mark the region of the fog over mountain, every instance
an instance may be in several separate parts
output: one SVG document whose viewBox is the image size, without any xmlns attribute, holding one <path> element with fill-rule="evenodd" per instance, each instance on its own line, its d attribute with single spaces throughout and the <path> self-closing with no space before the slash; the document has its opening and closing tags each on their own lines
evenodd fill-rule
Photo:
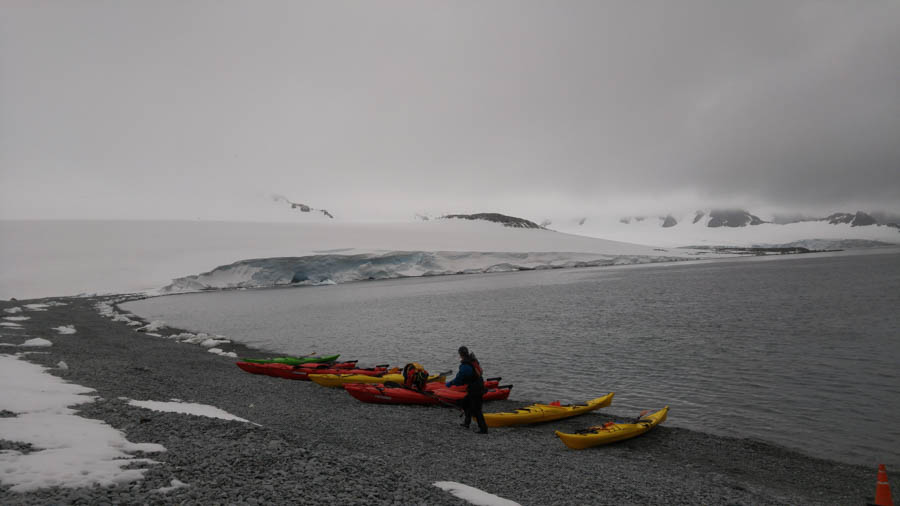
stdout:
<svg viewBox="0 0 900 506">
<path fill-rule="evenodd" d="M 31 2 L 15 0 L 0 7 L 0 219 L 101 218 L 271 220 L 272 192 L 344 219 L 408 219 L 416 213 L 434 215 L 497 212 L 537 222 L 589 215 L 662 215 L 723 207 L 747 209 L 759 216 L 853 212 L 900 214 L 900 64 L 900 2 L 851 2 L 820 0 L 732 2 L 701 1 L 595 2 L 498 1 L 485 3 L 357 2 L 338 1 L 194 2 Z"/>
</svg>

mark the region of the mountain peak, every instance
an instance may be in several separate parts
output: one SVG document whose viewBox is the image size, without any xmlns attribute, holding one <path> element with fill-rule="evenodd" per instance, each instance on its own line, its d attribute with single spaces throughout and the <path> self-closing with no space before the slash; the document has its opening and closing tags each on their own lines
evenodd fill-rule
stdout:
<svg viewBox="0 0 900 506">
<path fill-rule="evenodd" d="M 501 223 L 506 227 L 518 228 L 541 229 L 545 228 L 531 221 L 498 213 L 478 213 L 474 214 L 456 214 L 446 215 L 441 218 L 448 219 L 456 219 L 479 220 Z"/>
<path fill-rule="evenodd" d="M 743 227 L 749 225 L 759 225 L 765 222 L 760 218 L 744 210 L 737 209 L 735 210 L 720 210 L 711 210 L 709 214 L 710 218 L 707 226 L 712 228 L 725 226 L 728 227 Z"/>
<path fill-rule="evenodd" d="M 853 227 L 860 226 L 865 226 L 877 224 L 877 221 L 870 215 L 861 211 L 857 211 L 855 214 L 851 213 L 835 213 L 825 218 L 830 224 L 840 224 L 845 223 L 849 224 Z"/>
</svg>

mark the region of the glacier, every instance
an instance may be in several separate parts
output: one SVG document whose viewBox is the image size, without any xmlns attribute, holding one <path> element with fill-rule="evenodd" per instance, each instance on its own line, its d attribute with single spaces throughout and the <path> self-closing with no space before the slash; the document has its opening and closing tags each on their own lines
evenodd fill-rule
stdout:
<svg viewBox="0 0 900 506">
<path fill-rule="evenodd" d="M 344 283 L 357 281 L 411 277 L 520 271 L 545 269 L 625 265 L 688 260 L 682 256 L 620 255 L 580 253 L 531 252 L 527 253 L 502 252 L 412 251 L 394 251 L 392 252 L 356 254 L 347 255 L 331 254 L 241 260 L 200 274 L 181 277 L 159 290 L 159 295 L 223 289 L 258 288 L 297 285 L 319 285 Z"/>
<path fill-rule="evenodd" d="M 491 253 L 481 258 L 486 264 L 463 265 L 460 255 L 474 262 L 479 255 L 440 253 L 431 260 L 387 253 L 393 252 L 570 252 L 593 255 L 585 261 L 602 259 L 600 255 L 690 257 L 697 258 L 697 252 L 631 244 L 545 230 L 511 228 L 485 221 L 443 220 L 373 223 L 330 220 L 326 223 L 317 221 L 290 223 L 79 221 L 0 221 L 0 298 L 22 299 L 83 294 L 122 293 L 145 293 L 170 284 L 174 278 L 203 273 L 216 266 L 239 264 L 217 272 L 216 286 L 246 286 L 273 276 L 281 283 L 290 283 L 297 272 L 305 272 L 308 280 L 333 278 L 334 283 L 357 267 L 346 266 L 347 259 L 336 257 L 330 262 L 321 257 L 306 267 L 289 268 L 291 272 L 274 276 L 272 263 L 246 260 L 307 257 L 317 255 L 372 255 L 366 275 L 356 274 L 359 279 L 387 275 L 388 270 L 402 276 L 405 272 L 450 271 L 526 268 L 532 264 L 518 256 L 490 258 Z M 533 265 L 560 263 L 565 260 L 537 259 Z M 323 263 L 336 273 L 322 277 Z M 196 280 L 201 285 L 208 276 L 201 275 Z M 353 261 L 365 264 L 363 256 Z M 256 272 L 263 266 L 267 272 Z M 385 269 L 384 275 L 375 271 Z"/>
</svg>

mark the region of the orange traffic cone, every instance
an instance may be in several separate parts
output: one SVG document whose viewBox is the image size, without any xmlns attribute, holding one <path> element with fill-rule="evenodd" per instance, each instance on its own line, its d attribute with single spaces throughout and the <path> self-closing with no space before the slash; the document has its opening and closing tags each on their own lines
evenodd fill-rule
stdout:
<svg viewBox="0 0 900 506">
<path fill-rule="evenodd" d="M 886 465 L 880 463 L 877 476 L 876 495 L 874 504 L 877 506 L 893 506 L 893 502 L 885 466 Z"/>
</svg>

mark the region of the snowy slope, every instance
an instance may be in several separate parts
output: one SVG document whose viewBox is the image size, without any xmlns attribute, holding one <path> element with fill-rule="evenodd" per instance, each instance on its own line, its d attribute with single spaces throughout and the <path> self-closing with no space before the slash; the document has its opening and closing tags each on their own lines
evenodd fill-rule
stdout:
<svg viewBox="0 0 900 506">
<path fill-rule="evenodd" d="M 161 288 L 176 278 L 194 275 L 243 260 L 314 255 L 346 255 L 397 252 L 566 253 L 595 254 L 598 262 L 614 257 L 634 257 L 634 261 L 665 257 L 691 257 L 691 251 L 658 251 L 651 247 L 549 231 L 507 228 L 495 223 L 460 220 L 439 220 L 384 223 L 362 223 L 318 220 L 304 223 L 161 222 L 157 221 L 0 221 L 0 298 L 25 298 L 93 293 L 139 292 Z M 467 261 L 457 260 L 445 269 L 486 269 L 503 261 L 496 256 L 471 256 Z M 249 270 L 242 273 L 230 272 L 235 278 L 223 282 L 226 287 L 253 278 Z M 591 261 L 582 254 L 571 261 Z M 555 257 L 552 262 L 566 262 L 564 255 Z"/>
<path fill-rule="evenodd" d="M 737 227 L 708 227 L 709 213 L 694 224 L 694 213 L 683 216 L 673 216 L 679 223 L 670 227 L 663 227 L 664 218 L 653 216 L 641 220 L 631 219 L 629 223 L 623 223 L 612 217 L 587 217 L 581 225 L 579 220 L 563 220 L 552 224 L 550 228 L 563 232 L 626 242 L 655 245 L 663 247 L 726 245 L 730 246 L 777 245 L 808 240 L 827 240 L 831 245 L 846 240 L 866 240 L 900 244 L 900 230 L 886 226 L 875 226 L 853 227 L 848 224 L 832 224 L 822 221 L 799 222 L 782 225 L 767 223 Z"/>
</svg>

